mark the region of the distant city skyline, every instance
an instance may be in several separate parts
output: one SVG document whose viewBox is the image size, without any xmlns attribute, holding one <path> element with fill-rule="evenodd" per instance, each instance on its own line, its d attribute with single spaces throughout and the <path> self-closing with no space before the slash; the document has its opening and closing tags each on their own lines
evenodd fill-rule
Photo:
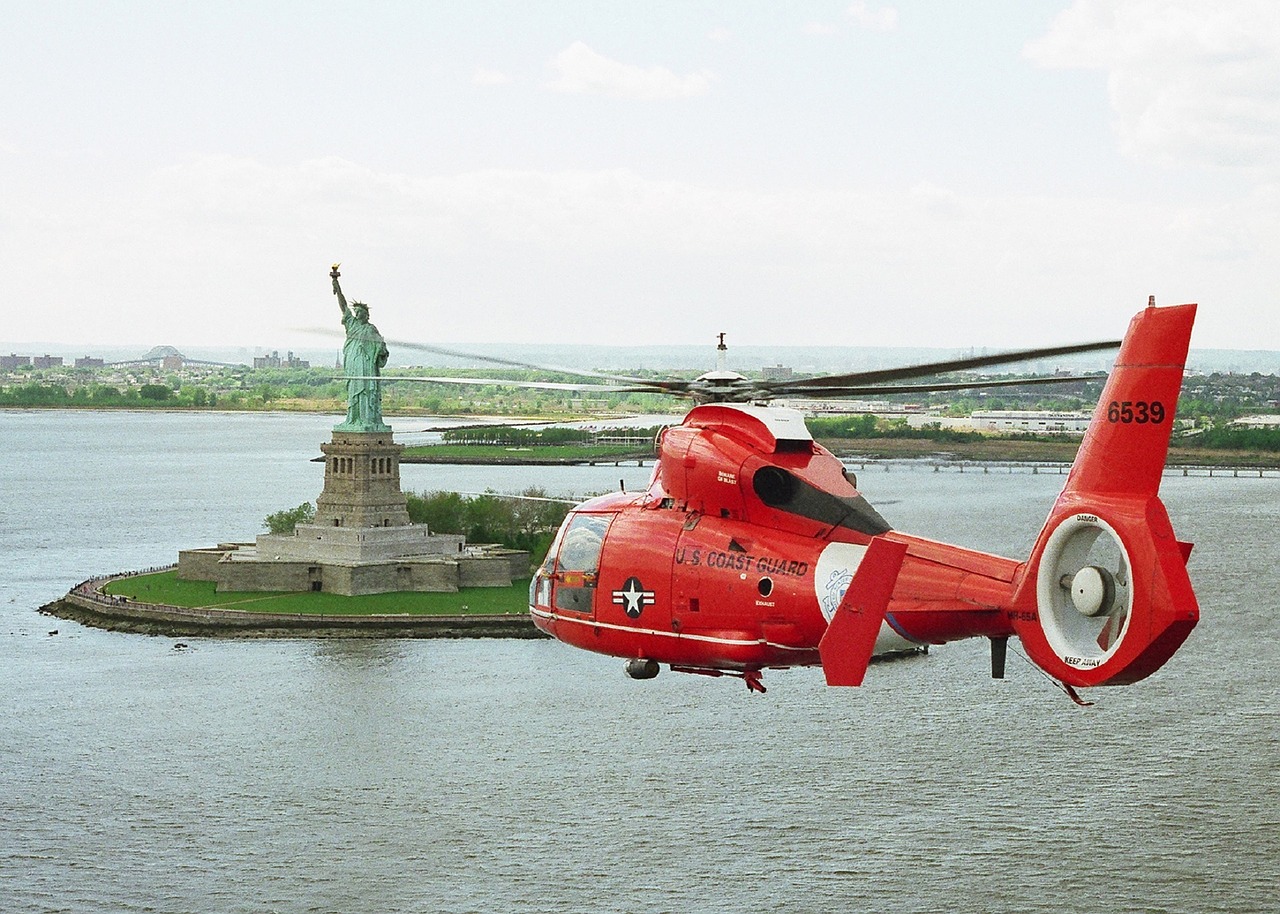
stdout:
<svg viewBox="0 0 1280 914">
<path fill-rule="evenodd" d="M 1015 348 L 1119 337 L 1151 293 L 1162 304 L 1201 302 L 1192 348 L 1280 350 L 1280 94 L 1280 5 L 1264 0 L 1004 0 L 976 5 L 881 1 L 599 4 L 570 0 L 475 4 L 272 2 L 251 6 L 72 2 L 8 8 L 0 41 L 0 264 L 10 308 L 3 330 L 10 347 L 158 339 L 182 349 L 252 342 L 284 352 L 323 349 L 312 329 L 339 325 L 327 268 L 340 260 L 348 297 L 368 302 L 385 337 L 444 343 L 700 344 L 725 329 L 740 344 Z"/>
<path fill-rule="evenodd" d="M 629 346 L 552 344 L 507 344 L 491 346 L 463 343 L 459 350 L 556 366 L 612 371 L 643 370 L 708 370 L 714 367 L 715 353 L 711 346 L 681 345 Z M 754 372 L 781 365 L 799 372 L 847 371 L 896 366 L 945 358 L 960 354 L 983 354 L 996 348 L 946 347 L 741 346 L 729 348 L 728 368 Z M 142 360 L 150 351 L 172 348 L 192 363 L 205 362 L 253 366 L 255 362 L 281 352 L 278 346 L 158 346 L 150 344 L 90 345 L 43 343 L 28 346 L 0 341 L 0 358 L 13 354 L 30 357 L 51 355 L 65 359 L 67 368 L 84 357 L 101 358 L 107 363 Z M 1188 371 L 1280 374 L 1280 351 L 1192 348 L 1188 360 Z M 1104 352 L 1009 366 L 1006 371 L 1044 372 L 1062 367 L 1075 371 L 1107 371 L 1114 356 Z M 417 366 L 458 367 L 486 367 L 485 362 L 446 358 L 392 347 L 389 365 L 392 369 Z M 290 356 L 310 362 L 310 368 L 340 371 L 341 353 L 339 348 L 304 347 L 298 350 L 285 350 L 282 362 Z"/>
</svg>

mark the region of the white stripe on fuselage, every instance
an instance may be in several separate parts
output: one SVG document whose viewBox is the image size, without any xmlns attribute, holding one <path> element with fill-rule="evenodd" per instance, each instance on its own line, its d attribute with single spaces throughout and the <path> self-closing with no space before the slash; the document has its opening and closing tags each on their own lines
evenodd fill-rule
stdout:
<svg viewBox="0 0 1280 914">
<path fill-rule="evenodd" d="M 802 652 L 815 650 L 817 647 L 800 647 L 775 643 L 763 638 L 729 638 L 649 629 L 601 622 L 588 618 L 581 618 L 553 613 L 530 605 L 530 613 L 541 618 L 561 622 L 569 622 L 594 628 L 601 628 L 634 634 L 649 635 L 715 644 L 741 646 L 746 645 L 765 646 L 782 650 Z"/>
</svg>

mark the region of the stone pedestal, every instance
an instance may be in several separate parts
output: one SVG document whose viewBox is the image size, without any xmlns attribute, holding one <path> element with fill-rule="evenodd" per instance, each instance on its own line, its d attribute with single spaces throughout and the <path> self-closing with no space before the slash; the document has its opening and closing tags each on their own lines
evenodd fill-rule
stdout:
<svg viewBox="0 0 1280 914">
<path fill-rule="evenodd" d="M 426 525 L 411 525 L 400 483 L 400 458 L 403 448 L 393 442 L 391 432 L 334 430 L 331 443 L 321 445 L 326 464 L 324 488 L 317 500 L 317 512 L 313 524 L 298 525 L 292 534 L 260 534 L 255 544 L 222 545 L 212 550 L 184 550 L 179 556 L 179 577 L 185 580 L 213 580 L 218 591 L 325 591 L 349 596 L 399 591 L 456 592 L 460 587 L 509 586 L 513 578 L 527 574 L 528 553 L 485 546 L 467 547 L 463 535 L 430 535 Z"/>
<path fill-rule="evenodd" d="M 364 528 L 299 524 L 292 534 L 260 534 L 257 538 L 257 554 L 279 560 L 355 563 L 384 562 L 403 558 L 439 555 L 455 557 L 463 552 L 466 537 L 460 535 L 429 534 L 426 525 Z"/>
<path fill-rule="evenodd" d="M 320 445 L 325 457 L 324 490 L 318 498 L 314 525 L 329 527 L 400 527 L 410 525 L 406 498 L 400 487 L 400 456 L 404 447 L 393 442 L 391 432 L 346 432 L 334 430 L 331 443 Z"/>
</svg>

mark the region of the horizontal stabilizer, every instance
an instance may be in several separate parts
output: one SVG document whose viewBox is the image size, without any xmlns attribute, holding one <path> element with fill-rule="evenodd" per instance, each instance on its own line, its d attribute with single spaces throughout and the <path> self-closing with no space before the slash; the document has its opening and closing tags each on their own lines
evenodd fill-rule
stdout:
<svg viewBox="0 0 1280 914">
<path fill-rule="evenodd" d="M 854 576 L 819 645 L 819 652 L 827 684 L 835 686 L 858 686 L 862 683 L 906 553 L 906 544 L 878 537 L 873 539 Z"/>
</svg>

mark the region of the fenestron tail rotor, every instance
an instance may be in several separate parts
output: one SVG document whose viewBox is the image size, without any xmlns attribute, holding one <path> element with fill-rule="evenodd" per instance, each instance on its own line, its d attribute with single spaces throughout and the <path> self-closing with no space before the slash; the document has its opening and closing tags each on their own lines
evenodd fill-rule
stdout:
<svg viewBox="0 0 1280 914">
<path fill-rule="evenodd" d="M 1051 644 L 1065 655 L 1082 658 L 1082 662 L 1103 662 L 1123 638 L 1128 623 L 1132 601 L 1130 559 L 1118 534 L 1105 522 L 1089 517 L 1069 520 L 1055 530 L 1046 547 L 1040 570 L 1042 623 Z"/>
</svg>

